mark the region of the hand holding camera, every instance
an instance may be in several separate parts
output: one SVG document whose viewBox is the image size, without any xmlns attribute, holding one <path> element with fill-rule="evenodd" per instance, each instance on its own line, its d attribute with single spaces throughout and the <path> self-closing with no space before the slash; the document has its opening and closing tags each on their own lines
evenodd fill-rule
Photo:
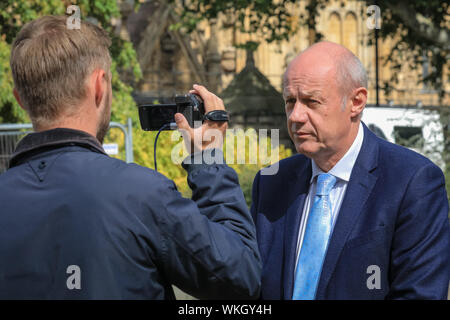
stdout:
<svg viewBox="0 0 450 320">
<path fill-rule="evenodd" d="M 223 145 L 223 138 L 228 125 L 227 121 L 208 120 L 207 116 L 202 125 L 196 128 L 192 128 L 183 114 L 177 113 L 175 116 L 175 120 L 178 128 L 182 134 L 184 140 L 187 148 L 191 153 L 203 150 L 209 148 L 217 148 L 221 149 Z M 194 85 L 192 90 L 188 93 L 200 96 L 204 102 L 205 115 L 213 115 L 212 111 L 219 110 L 226 111 L 222 100 L 214 94 L 208 91 L 204 86 L 198 85 Z"/>
<path fill-rule="evenodd" d="M 155 104 L 143 103 L 139 104 L 139 115 L 142 129 L 148 131 L 158 131 L 179 129 L 184 139 L 187 149 L 191 153 L 203 150 L 209 148 L 222 148 L 224 134 L 227 127 L 228 115 L 224 107 L 223 101 L 214 94 L 208 91 L 204 86 L 198 85 L 194 85 L 192 90 L 186 95 L 175 97 L 175 103 L 169 104 Z"/>
</svg>

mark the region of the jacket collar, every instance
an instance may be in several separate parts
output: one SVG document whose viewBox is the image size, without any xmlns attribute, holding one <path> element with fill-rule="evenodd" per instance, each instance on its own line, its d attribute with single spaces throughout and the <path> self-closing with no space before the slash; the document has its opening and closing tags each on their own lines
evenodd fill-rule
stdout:
<svg viewBox="0 0 450 320">
<path fill-rule="evenodd" d="M 18 143 L 14 152 L 10 160 L 9 168 L 13 167 L 27 160 L 35 155 L 49 150 L 66 146 L 80 146 L 102 154 L 106 154 L 101 144 L 95 137 L 83 131 L 66 128 L 58 128 L 40 132 L 31 133 L 27 135 Z"/>
</svg>

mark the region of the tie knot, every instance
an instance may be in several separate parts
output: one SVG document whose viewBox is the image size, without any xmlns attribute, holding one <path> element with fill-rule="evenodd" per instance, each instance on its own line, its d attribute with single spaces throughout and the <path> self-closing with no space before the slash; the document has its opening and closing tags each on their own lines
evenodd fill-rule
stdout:
<svg viewBox="0 0 450 320">
<path fill-rule="evenodd" d="M 337 180 L 333 175 L 326 173 L 322 173 L 324 174 L 319 174 L 317 180 L 317 186 L 316 195 L 328 195 L 335 184 Z"/>
</svg>

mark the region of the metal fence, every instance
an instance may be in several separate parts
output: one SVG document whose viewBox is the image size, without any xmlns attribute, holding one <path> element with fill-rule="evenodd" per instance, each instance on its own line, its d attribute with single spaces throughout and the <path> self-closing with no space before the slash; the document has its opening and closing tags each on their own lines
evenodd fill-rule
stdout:
<svg viewBox="0 0 450 320">
<path fill-rule="evenodd" d="M 27 134 L 33 132 L 32 124 L 0 124 L 0 174 L 8 169 L 10 157 L 13 153 L 18 142 Z M 128 164 L 134 161 L 133 154 L 132 124 L 131 117 L 130 119 L 129 117 L 126 125 L 116 122 L 110 122 L 110 128 L 118 128 L 124 133 L 125 155 L 125 160 Z"/>
</svg>

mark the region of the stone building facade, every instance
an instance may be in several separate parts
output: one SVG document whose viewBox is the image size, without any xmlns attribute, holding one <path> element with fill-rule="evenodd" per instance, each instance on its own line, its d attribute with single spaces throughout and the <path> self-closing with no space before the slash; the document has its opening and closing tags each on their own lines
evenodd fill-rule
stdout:
<svg viewBox="0 0 450 320">
<path fill-rule="evenodd" d="M 138 99 L 142 97 L 158 99 L 161 103 L 177 94 L 183 94 L 191 88 L 193 83 L 203 84 L 221 97 L 234 78 L 246 68 L 246 52 L 242 49 L 236 49 L 235 45 L 259 40 L 256 35 L 244 34 L 230 28 L 223 28 L 233 22 L 220 15 L 217 21 L 201 23 L 193 33 L 186 35 L 174 30 L 170 26 L 177 22 L 177 17 L 164 1 L 150 0 L 142 3 L 138 12 L 131 11 L 133 0 L 121 0 L 121 5 L 123 18 L 121 34 L 131 40 L 135 46 L 143 73 L 143 79 L 137 86 L 136 95 Z M 367 44 L 374 32 L 367 27 L 367 9 L 364 2 L 352 0 L 333 0 L 321 12 L 315 29 L 324 35 L 324 39 L 339 43 L 347 47 L 358 56 L 366 68 L 369 78 L 369 104 L 375 104 L 375 47 Z M 273 88 L 281 94 L 282 88 L 282 76 L 287 65 L 292 58 L 311 44 L 310 31 L 305 27 L 300 27 L 297 33 L 288 40 L 280 43 L 261 43 L 254 53 L 254 66 L 269 82 Z M 438 94 L 416 83 L 421 72 L 427 72 L 428 65 L 413 72 L 406 64 L 399 73 L 399 82 L 396 89 L 388 96 L 380 90 L 380 105 L 411 106 L 417 105 L 434 106 L 439 105 Z M 389 80 L 393 71 L 389 64 L 384 64 L 384 59 L 390 52 L 394 41 L 379 40 L 379 84 Z M 303 0 L 292 7 L 292 16 L 298 17 L 305 12 Z M 283 113 L 283 105 L 274 106 L 274 117 Z M 444 101 L 444 105 L 449 105 L 450 101 Z M 253 110 L 255 106 L 249 106 L 248 110 Z"/>
</svg>

